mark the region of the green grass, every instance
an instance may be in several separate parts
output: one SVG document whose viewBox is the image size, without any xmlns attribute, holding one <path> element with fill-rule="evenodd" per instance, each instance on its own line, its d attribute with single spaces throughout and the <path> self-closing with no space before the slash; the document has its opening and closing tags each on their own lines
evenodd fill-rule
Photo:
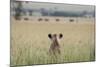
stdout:
<svg viewBox="0 0 100 67">
<path fill-rule="evenodd" d="M 95 60 L 94 51 L 94 23 L 63 23 L 65 24 L 57 23 L 27 23 L 24 21 L 16 22 L 18 21 L 13 21 L 11 27 L 11 66 L 16 65 L 25 65 L 42 64 L 58 63 L 62 63 L 67 62 L 65 63 L 74 62 L 89 61 L 93 61 Z M 63 38 L 60 41 L 60 46 L 61 54 L 56 56 L 56 57 L 52 55 L 49 54 L 49 49 L 51 41 L 50 40 L 48 37 L 49 32 L 50 33 L 57 33 L 57 34 L 61 33 L 63 34 Z"/>
</svg>

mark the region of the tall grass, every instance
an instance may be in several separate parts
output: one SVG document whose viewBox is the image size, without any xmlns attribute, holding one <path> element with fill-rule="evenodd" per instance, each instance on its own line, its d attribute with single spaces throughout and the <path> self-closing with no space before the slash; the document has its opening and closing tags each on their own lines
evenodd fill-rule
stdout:
<svg viewBox="0 0 100 67">
<path fill-rule="evenodd" d="M 14 65 L 25 65 L 42 64 L 58 63 L 62 63 L 67 62 L 65 63 L 73 62 L 90 61 L 91 61 L 95 60 L 94 51 L 94 23 L 63 23 L 65 24 L 59 23 L 45 23 L 47 22 L 41 23 L 27 23 L 24 21 L 16 22 L 18 21 L 13 21 L 11 27 L 11 66 Z M 60 46 L 61 54 L 56 56 L 52 55 L 49 54 L 49 50 L 50 44 L 51 43 L 48 37 L 49 32 L 50 33 L 61 33 L 63 34 L 63 38 L 60 41 Z M 30 22 L 32 22 L 31 20 Z"/>
</svg>

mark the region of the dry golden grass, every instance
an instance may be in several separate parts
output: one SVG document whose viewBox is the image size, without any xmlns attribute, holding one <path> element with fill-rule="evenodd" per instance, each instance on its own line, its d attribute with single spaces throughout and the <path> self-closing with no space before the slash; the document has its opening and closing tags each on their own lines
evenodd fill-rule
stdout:
<svg viewBox="0 0 100 67">
<path fill-rule="evenodd" d="M 73 62 L 87 61 L 91 61 L 95 60 L 94 52 L 94 23 L 92 22 L 76 23 L 45 23 L 47 22 L 39 23 L 31 23 L 35 21 L 17 21 L 13 20 L 11 23 L 11 65 L 26 65 L 39 64 L 56 63 Z M 55 59 L 55 56 L 50 56 L 48 53 L 48 52 L 50 45 L 51 41 L 49 40 L 48 35 L 50 33 L 58 33 L 56 34 L 62 33 L 63 35 L 63 37 L 60 42 L 61 50 L 61 55 L 58 55 Z"/>
</svg>

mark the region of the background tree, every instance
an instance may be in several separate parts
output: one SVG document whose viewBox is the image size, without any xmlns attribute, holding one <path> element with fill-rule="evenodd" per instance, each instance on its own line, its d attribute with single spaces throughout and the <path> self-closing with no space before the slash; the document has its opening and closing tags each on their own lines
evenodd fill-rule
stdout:
<svg viewBox="0 0 100 67">
<path fill-rule="evenodd" d="M 16 20 L 20 20 L 21 18 L 21 14 L 22 10 L 21 12 L 22 6 L 22 2 L 20 1 L 15 1 L 17 5 L 15 9 L 15 18 Z"/>
<path fill-rule="evenodd" d="M 33 11 L 31 10 L 29 10 L 29 16 L 32 16 Z"/>
</svg>

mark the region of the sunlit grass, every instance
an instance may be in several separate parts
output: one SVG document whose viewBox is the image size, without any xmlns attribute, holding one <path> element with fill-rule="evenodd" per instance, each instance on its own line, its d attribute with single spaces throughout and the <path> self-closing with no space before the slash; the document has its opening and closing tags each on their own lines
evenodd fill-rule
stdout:
<svg viewBox="0 0 100 67">
<path fill-rule="evenodd" d="M 95 60 L 94 53 L 94 23 L 63 23 L 44 23 L 27 23 L 23 21 L 20 22 L 14 21 L 11 24 L 11 65 L 24 65 L 41 64 L 48 64 L 53 63 L 74 62 L 87 61 L 91 61 Z M 60 40 L 61 54 L 56 56 L 56 57 L 52 55 L 49 54 L 49 50 L 50 44 L 51 43 L 48 37 L 49 32 L 50 33 L 57 33 L 57 34 L 61 33 L 63 34 L 63 38 Z M 32 22 L 31 20 L 30 22 Z"/>
</svg>

